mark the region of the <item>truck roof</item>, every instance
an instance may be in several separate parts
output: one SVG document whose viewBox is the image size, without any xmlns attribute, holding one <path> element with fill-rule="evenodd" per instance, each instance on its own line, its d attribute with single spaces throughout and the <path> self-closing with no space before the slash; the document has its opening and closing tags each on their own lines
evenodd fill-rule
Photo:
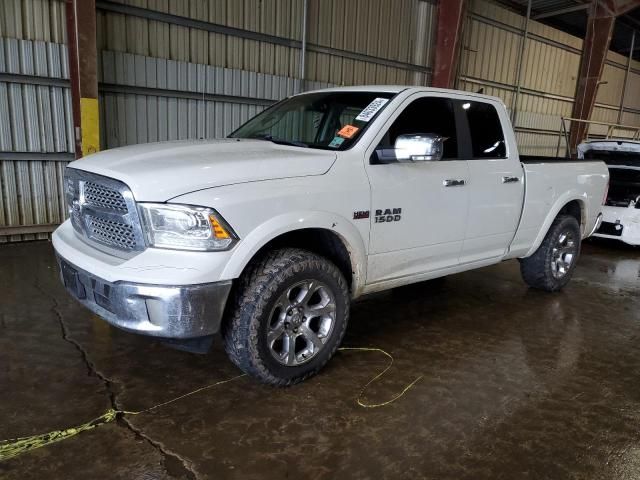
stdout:
<svg viewBox="0 0 640 480">
<path fill-rule="evenodd" d="M 410 90 L 414 93 L 421 92 L 429 93 L 462 94 L 466 96 L 496 101 L 503 103 L 502 99 L 492 96 L 461 90 L 447 89 L 431 87 L 404 85 L 355 85 L 357 86 L 337 87 L 332 87 L 302 92 L 299 94 L 331 91 L 360 92 L 379 92 L 392 93 L 396 94 L 406 90 Z"/>
</svg>

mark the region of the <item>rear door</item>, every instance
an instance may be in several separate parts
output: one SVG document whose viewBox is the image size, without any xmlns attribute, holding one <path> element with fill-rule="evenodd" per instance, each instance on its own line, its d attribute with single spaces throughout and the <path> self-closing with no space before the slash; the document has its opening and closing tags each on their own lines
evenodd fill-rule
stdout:
<svg viewBox="0 0 640 480">
<path fill-rule="evenodd" d="M 463 100 L 461 105 L 465 115 L 465 135 L 471 148 L 468 154 L 469 181 L 468 188 L 470 198 L 467 228 L 460 263 L 466 263 L 503 256 L 515 234 L 520 219 L 524 196 L 524 173 L 516 151 L 510 153 L 508 145 L 513 144 L 504 136 L 511 133 L 510 123 L 503 108 L 497 109 L 493 103 L 473 100 Z"/>
<path fill-rule="evenodd" d="M 390 120 L 388 128 L 381 132 L 367 151 L 366 168 L 371 187 L 371 225 L 367 280 L 369 284 L 406 277 L 457 265 L 464 239 L 468 204 L 468 170 L 467 161 L 460 157 L 458 139 L 458 124 L 461 118 L 454 102 L 449 97 L 419 94 L 408 98 Z M 393 150 L 396 138 L 401 134 L 437 134 L 445 138 L 443 160 L 379 164 L 372 155 L 376 149 Z"/>
</svg>

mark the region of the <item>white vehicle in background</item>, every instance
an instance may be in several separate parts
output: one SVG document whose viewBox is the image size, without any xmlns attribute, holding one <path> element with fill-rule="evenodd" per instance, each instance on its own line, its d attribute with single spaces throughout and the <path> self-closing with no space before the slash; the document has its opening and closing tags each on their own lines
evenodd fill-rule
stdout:
<svg viewBox="0 0 640 480">
<path fill-rule="evenodd" d="M 640 141 L 624 140 L 617 140 L 595 140 L 582 143 L 578 148 L 578 155 L 580 159 L 587 159 L 596 158 L 602 160 L 607 164 L 610 175 L 610 182 L 605 204 L 602 208 L 603 218 L 601 225 L 593 236 L 619 240 L 630 245 L 640 245 Z"/>
<path fill-rule="evenodd" d="M 203 347 L 220 331 L 229 357 L 241 369 L 264 382 L 286 386 L 304 380 L 321 369 L 340 345 L 348 322 L 350 301 L 363 295 L 519 258 L 523 278 L 530 286 L 556 292 L 569 281 L 580 253 L 581 241 L 597 228 L 609 171 L 603 162 L 520 157 L 505 105 L 498 98 L 458 91 L 415 87 L 367 86 L 321 90 L 293 96 L 260 113 L 223 140 L 170 142 L 126 147 L 99 153 L 69 164 L 64 185 L 70 217 L 52 236 L 65 286 L 76 299 L 113 325 L 129 331 L 172 340 L 185 348 Z"/>
</svg>

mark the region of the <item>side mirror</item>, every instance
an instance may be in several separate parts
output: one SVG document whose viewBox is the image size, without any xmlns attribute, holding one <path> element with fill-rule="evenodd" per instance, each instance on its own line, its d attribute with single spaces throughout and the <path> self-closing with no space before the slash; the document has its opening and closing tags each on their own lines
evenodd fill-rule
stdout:
<svg viewBox="0 0 640 480">
<path fill-rule="evenodd" d="M 399 135 L 396 140 L 394 146 L 396 160 L 400 162 L 413 161 L 438 161 L 442 159 L 444 138 L 436 134 L 430 133 L 418 133 L 416 134 L 407 134 Z"/>
</svg>

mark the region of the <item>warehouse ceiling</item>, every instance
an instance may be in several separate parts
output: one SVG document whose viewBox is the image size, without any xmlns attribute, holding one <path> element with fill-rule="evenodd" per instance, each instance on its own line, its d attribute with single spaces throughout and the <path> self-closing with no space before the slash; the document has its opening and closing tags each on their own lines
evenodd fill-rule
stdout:
<svg viewBox="0 0 640 480">
<path fill-rule="evenodd" d="M 532 0 L 532 7 L 531 18 L 581 38 L 585 38 L 587 25 L 588 9 L 590 1 L 586 0 Z M 640 7 L 639 7 L 625 13 L 616 20 L 610 49 L 628 57 L 630 49 L 633 30 L 638 31 L 633 54 L 633 59 L 640 60 Z M 522 15 L 526 15 L 528 0 L 504 0 L 500 2 L 515 10 Z M 629 4 L 631 0 L 613 0 L 612 3 L 621 7 Z"/>
</svg>

